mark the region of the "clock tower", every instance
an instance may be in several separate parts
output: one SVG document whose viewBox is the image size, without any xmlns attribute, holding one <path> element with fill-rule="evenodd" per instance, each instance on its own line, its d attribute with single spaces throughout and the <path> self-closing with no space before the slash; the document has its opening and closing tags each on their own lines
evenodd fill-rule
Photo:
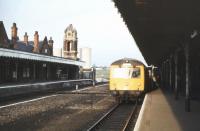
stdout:
<svg viewBox="0 0 200 131">
<path fill-rule="evenodd" d="M 66 29 L 64 33 L 65 33 L 64 37 L 63 50 L 63 54 L 64 58 L 67 58 L 76 60 L 77 58 L 77 38 L 78 40 L 77 36 L 77 32 L 75 28 L 74 28 L 72 24 L 70 24 Z"/>
</svg>

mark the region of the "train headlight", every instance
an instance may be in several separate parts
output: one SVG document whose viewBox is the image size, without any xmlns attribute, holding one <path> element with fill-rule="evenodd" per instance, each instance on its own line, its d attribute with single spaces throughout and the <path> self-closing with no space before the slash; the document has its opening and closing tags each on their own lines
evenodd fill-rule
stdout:
<svg viewBox="0 0 200 131">
<path fill-rule="evenodd" d="M 137 86 L 140 87 L 141 85 L 141 83 L 137 83 Z"/>
<path fill-rule="evenodd" d="M 115 90 L 113 92 L 112 90 L 112 95 L 115 96 L 119 95 L 119 92 Z"/>
<path fill-rule="evenodd" d="M 123 90 L 128 90 L 128 86 L 127 85 L 123 87 Z"/>
</svg>

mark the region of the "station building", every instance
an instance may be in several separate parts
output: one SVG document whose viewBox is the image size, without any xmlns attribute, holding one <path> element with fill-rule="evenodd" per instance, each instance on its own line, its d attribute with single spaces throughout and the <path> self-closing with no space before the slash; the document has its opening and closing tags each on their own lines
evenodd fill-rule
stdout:
<svg viewBox="0 0 200 131">
<path fill-rule="evenodd" d="M 25 33 L 23 41 L 18 38 L 18 29 L 16 23 L 13 23 L 11 30 L 11 39 L 8 38 L 4 25 L 2 21 L 0 21 L 0 84 L 11 83 L 31 82 L 40 81 L 48 81 L 64 79 L 75 79 L 79 78 L 79 67 L 83 65 L 84 62 L 78 60 L 76 54 L 77 56 L 77 42 L 74 46 L 70 41 L 66 40 L 66 44 L 69 44 L 66 49 L 68 54 L 65 54 L 65 58 L 53 56 L 53 44 L 54 42 L 51 36 L 49 40 L 46 35 L 42 42 L 39 39 L 39 34 L 36 30 L 35 32 L 33 41 L 29 41 L 27 32 Z M 70 25 L 70 29 L 72 29 Z M 75 38 L 77 39 L 77 35 Z M 65 47 L 65 42 L 64 45 Z"/>
</svg>

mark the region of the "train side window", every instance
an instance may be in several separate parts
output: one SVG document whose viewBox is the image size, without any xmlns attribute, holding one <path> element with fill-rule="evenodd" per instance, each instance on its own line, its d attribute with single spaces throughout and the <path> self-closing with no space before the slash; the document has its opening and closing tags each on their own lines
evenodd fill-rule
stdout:
<svg viewBox="0 0 200 131">
<path fill-rule="evenodd" d="M 140 77 L 140 68 L 133 68 L 132 74 L 132 78 L 136 78 Z"/>
</svg>

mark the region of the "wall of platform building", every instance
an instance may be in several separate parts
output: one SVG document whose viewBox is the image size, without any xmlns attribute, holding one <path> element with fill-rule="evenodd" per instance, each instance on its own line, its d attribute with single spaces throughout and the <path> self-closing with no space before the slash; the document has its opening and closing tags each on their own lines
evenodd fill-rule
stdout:
<svg viewBox="0 0 200 131">
<path fill-rule="evenodd" d="M 30 82 L 59 80 L 64 80 L 75 79 L 79 78 L 79 68 L 78 66 L 65 64 L 55 63 L 39 61 L 31 60 L 18 59 L 14 58 L 0 57 L 0 84 L 4 84 L 9 83 L 9 84 L 13 83 Z"/>
</svg>

